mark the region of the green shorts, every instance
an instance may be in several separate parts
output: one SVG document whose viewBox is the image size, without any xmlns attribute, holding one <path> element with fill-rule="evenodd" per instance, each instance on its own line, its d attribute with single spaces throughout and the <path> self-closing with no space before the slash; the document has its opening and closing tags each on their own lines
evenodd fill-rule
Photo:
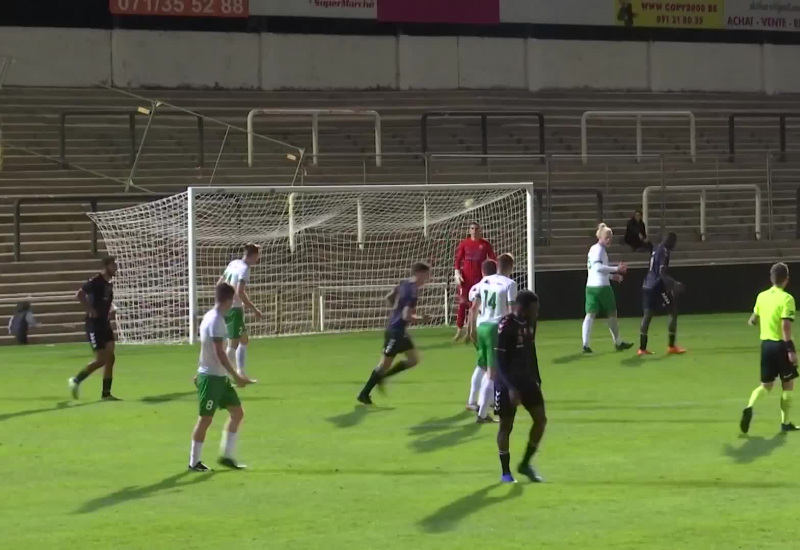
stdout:
<svg viewBox="0 0 800 550">
<path fill-rule="evenodd" d="M 241 402 L 235 389 L 227 376 L 218 376 L 214 375 L 198 374 L 197 379 L 197 389 L 199 405 L 199 416 L 213 416 L 218 408 L 225 409 L 232 407 L 240 406 Z"/>
<path fill-rule="evenodd" d="M 241 308 L 231 308 L 225 316 L 225 321 L 229 339 L 238 339 L 247 334 L 247 330 L 245 324 L 244 310 Z"/>
<path fill-rule="evenodd" d="M 616 311 L 616 304 L 614 292 L 611 286 L 591 287 L 587 286 L 585 292 L 585 312 L 588 314 L 609 314 Z"/>
<path fill-rule="evenodd" d="M 490 322 L 485 322 L 477 327 L 477 340 L 476 344 L 477 350 L 477 365 L 482 368 L 495 368 L 496 364 L 496 350 L 498 339 L 498 325 Z"/>
</svg>

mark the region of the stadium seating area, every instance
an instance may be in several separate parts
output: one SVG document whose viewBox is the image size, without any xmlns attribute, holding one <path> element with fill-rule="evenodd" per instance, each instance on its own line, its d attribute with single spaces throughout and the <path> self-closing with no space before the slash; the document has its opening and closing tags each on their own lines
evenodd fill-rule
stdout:
<svg viewBox="0 0 800 550">
<path fill-rule="evenodd" d="M 699 192 L 669 191 L 663 202 L 657 192 L 651 205 L 650 233 L 656 236 L 663 226 L 679 233 L 682 243 L 675 263 L 745 261 L 800 257 L 800 247 L 795 240 L 800 159 L 791 152 L 800 148 L 800 127 L 789 121 L 786 159 L 767 152 L 779 148 L 776 119 L 737 120 L 737 156 L 734 162 L 728 160 L 728 114 L 744 110 L 793 110 L 797 99 L 736 94 L 657 94 L 574 92 L 533 93 L 500 91 L 467 92 L 288 92 L 150 91 L 137 93 L 204 114 L 201 167 L 196 119 L 166 105 L 160 106 L 145 140 L 131 193 L 173 194 L 191 185 L 263 185 L 365 183 L 452 183 L 498 181 L 533 181 L 542 193 L 537 269 L 582 269 L 598 216 L 597 191 L 601 192 L 603 220 L 621 233 L 633 210 L 641 207 L 643 189 L 649 186 L 758 184 L 762 200 L 761 243 L 755 240 L 753 191 L 707 191 L 707 241 L 700 239 Z M 6 318 L 19 298 L 32 296 L 42 326 L 33 342 L 67 341 L 81 338 L 81 316 L 72 297 L 78 283 L 96 268 L 91 249 L 91 223 L 85 215 L 90 203 L 58 200 L 22 204 L 21 261 L 14 261 L 13 197 L 56 195 L 119 195 L 118 199 L 100 201 L 99 208 L 115 208 L 135 201 L 122 195 L 131 169 L 131 138 L 126 116 L 69 116 L 66 127 L 66 155 L 71 167 L 64 169 L 59 162 L 59 115 L 66 111 L 150 108 L 146 101 L 116 91 L 6 88 L 0 92 L 0 110 L 3 145 L 0 196 L 0 317 Z M 296 163 L 286 157 L 292 150 L 265 139 L 256 139 L 254 167 L 247 167 L 245 121 L 248 110 L 260 108 L 373 108 L 383 115 L 383 163 L 375 167 L 373 127 L 370 122 L 323 118 L 320 123 L 320 158 L 316 167 L 307 156 L 295 179 Z M 585 110 L 691 110 L 697 117 L 697 160 L 689 157 L 688 123 L 678 119 L 644 120 L 642 162 L 635 161 L 635 128 L 633 119 L 590 121 L 588 164 L 580 160 L 580 116 Z M 547 162 L 539 157 L 538 129 L 534 118 L 491 119 L 488 154 L 497 155 L 482 163 L 480 126 L 477 119 L 431 119 L 429 127 L 428 156 L 422 155 L 420 117 L 424 112 L 448 110 L 534 110 L 545 114 Z M 255 132 L 311 151 L 310 119 L 258 117 Z M 137 116 L 136 146 L 145 132 L 147 116 Z M 619 249 L 625 259 L 635 264 L 647 258 Z"/>
</svg>

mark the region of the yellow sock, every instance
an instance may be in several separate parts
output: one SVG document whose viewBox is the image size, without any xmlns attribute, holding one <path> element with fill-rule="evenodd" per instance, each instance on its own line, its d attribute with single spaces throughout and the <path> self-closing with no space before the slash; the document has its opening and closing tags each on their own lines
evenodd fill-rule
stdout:
<svg viewBox="0 0 800 550">
<path fill-rule="evenodd" d="M 758 399 L 769 392 L 763 385 L 759 385 L 751 394 L 747 407 L 749 408 L 753 406 Z"/>
<path fill-rule="evenodd" d="M 791 408 L 792 402 L 792 397 L 791 392 L 787 391 L 783 391 L 781 397 L 781 415 L 783 424 L 789 424 L 789 412 Z"/>
</svg>

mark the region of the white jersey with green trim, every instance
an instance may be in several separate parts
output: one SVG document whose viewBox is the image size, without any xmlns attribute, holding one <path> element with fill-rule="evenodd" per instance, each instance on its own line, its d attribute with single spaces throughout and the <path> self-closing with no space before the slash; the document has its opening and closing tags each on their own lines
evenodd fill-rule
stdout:
<svg viewBox="0 0 800 550">
<path fill-rule="evenodd" d="M 214 342 L 224 340 L 227 336 L 227 328 L 225 322 L 224 317 L 216 308 L 212 308 L 203 317 L 199 330 L 201 346 L 200 354 L 198 364 L 198 373 L 216 376 L 227 376 L 227 371 L 220 361 L 216 353 Z"/>
<path fill-rule="evenodd" d="M 472 287 L 469 294 L 469 298 L 471 302 L 479 297 L 481 301 L 479 315 L 476 320 L 476 327 L 487 322 L 498 324 L 503 317 L 510 313 L 510 306 L 516 298 L 517 292 L 516 282 L 503 275 L 498 274 L 485 277 L 477 284 Z"/>
<path fill-rule="evenodd" d="M 243 259 L 238 259 L 229 263 L 223 274 L 223 277 L 227 283 L 236 288 L 240 282 L 249 283 L 249 266 Z M 237 293 L 237 295 L 235 295 L 232 308 L 243 308 L 243 304 Z"/>
<path fill-rule="evenodd" d="M 588 272 L 586 286 L 589 287 L 597 287 L 610 286 L 610 275 L 617 272 L 617 268 L 609 265 L 608 255 L 605 247 L 601 244 L 597 243 L 590 248 L 587 260 L 587 268 Z"/>
</svg>

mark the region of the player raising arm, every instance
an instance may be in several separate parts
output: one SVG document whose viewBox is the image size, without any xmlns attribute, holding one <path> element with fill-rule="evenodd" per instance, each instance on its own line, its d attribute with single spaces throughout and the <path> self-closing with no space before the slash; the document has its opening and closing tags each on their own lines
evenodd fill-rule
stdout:
<svg viewBox="0 0 800 550">
<path fill-rule="evenodd" d="M 189 471 L 205 472 L 211 470 L 201 460 L 203 444 L 217 408 L 227 409 L 231 416 L 223 433 L 219 464 L 234 469 L 241 469 L 246 466 L 238 464 L 235 458 L 235 450 L 239 428 L 243 419 L 244 412 L 236 391 L 231 384 L 232 379 L 239 388 L 254 382 L 234 369 L 224 349 L 224 342 L 227 332 L 224 319 L 231 307 L 235 298 L 235 289 L 226 283 L 219 283 L 215 289 L 215 306 L 204 315 L 200 328 L 200 336 L 201 348 L 198 365 L 197 388 L 199 407 L 199 416 L 193 430 L 189 464 Z"/>
<path fill-rule="evenodd" d="M 107 257 L 102 260 L 102 269 L 96 276 L 88 280 L 77 292 L 76 297 L 86 311 L 85 326 L 86 335 L 94 353 L 94 360 L 76 375 L 67 381 L 73 398 L 78 400 L 80 384 L 91 374 L 100 367 L 104 368 L 101 399 L 108 401 L 118 401 L 111 393 L 115 360 L 115 338 L 111 323 L 113 316 L 113 284 L 112 280 L 118 270 L 114 257 Z"/>
<path fill-rule="evenodd" d="M 257 319 L 261 319 L 262 313 L 251 301 L 246 291 L 246 285 L 249 281 L 250 267 L 258 264 L 261 253 L 261 246 L 252 243 L 245 246 L 242 259 L 238 259 L 229 263 L 218 283 L 225 282 L 233 287 L 236 292 L 233 303 L 225 318 L 227 328 L 228 346 L 226 352 L 231 363 L 236 365 L 237 371 L 242 375 L 246 374 L 245 364 L 246 356 L 246 347 L 249 341 L 245 320 L 244 309 L 248 309 L 254 313 Z"/>
<path fill-rule="evenodd" d="M 459 341 L 464 335 L 464 325 L 469 307 L 469 290 L 482 279 L 481 267 L 484 261 L 488 259 L 496 260 L 496 256 L 490 243 L 482 237 L 482 227 L 476 222 L 472 222 L 469 227 L 469 237 L 463 240 L 458 244 L 455 255 L 454 268 L 454 279 L 457 286 L 457 331 L 453 341 Z"/>
<path fill-rule="evenodd" d="M 770 392 L 776 378 L 781 378 L 782 392 L 780 403 L 781 413 L 781 432 L 788 432 L 800 429 L 789 421 L 789 413 L 791 408 L 794 379 L 798 377 L 797 356 L 792 336 L 792 326 L 795 316 L 795 298 L 784 290 L 789 282 L 789 267 L 783 263 L 777 263 L 771 267 L 770 278 L 773 285 L 770 289 L 762 292 L 758 295 L 752 316 L 748 322 L 752 325 L 759 324 L 761 344 L 761 383 L 751 394 L 747 407 L 743 410 L 740 422 L 740 428 L 743 433 L 748 433 L 753 413 L 753 406 L 760 397 Z"/>
<path fill-rule="evenodd" d="M 653 354 L 647 349 L 649 325 L 656 310 L 661 308 L 666 309 L 670 317 L 668 330 L 669 335 L 667 354 L 680 354 L 685 353 L 684 349 L 676 346 L 676 337 L 678 314 L 676 296 L 682 292 L 684 288 L 683 284 L 673 279 L 668 273 L 670 255 L 677 242 L 677 235 L 670 232 L 654 250 L 651 257 L 649 270 L 643 283 L 643 316 L 640 329 L 640 346 L 637 354 L 641 356 Z"/>
<path fill-rule="evenodd" d="M 518 294 L 513 307 L 513 312 L 502 319 L 499 328 L 497 355 L 498 372 L 495 384 L 496 398 L 495 408 L 500 418 L 500 424 L 497 436 L 497 442 L 502 471 L 501 483 L 516 483 L 510 468 L 509 440 L 514 424 L 517 407 L 520 403 L 528 411 L 533 421 L 527 445 L 517 471 L 535 482 L 543 481 L 530 464 L 531 459 L 537 450 L 545 431 L 547 421 L 534 339 L 539 306 L 538 298 L 532 291 L 524 290 Z"/>
<path fill-rule="evenodd" d="M 598 241 L 589 251 L 587 265 L 588 272 L 585 293 L 585 310 L 586 314 L 582 328 L 583 353 L 592 353 L 590 342 L 591 331 L 595 319 L 598 314 L 605 314 L 608 318 L 608 325 L 617 351 L 630 349 L 634 345 L 621 340 L 614 292 L 610 284 L 611 280 L 622 282 L 622 277 L 627 271 L 627 264 L 621 263 L 617 266 L 609 265 L 607 249 L 612 244 L 613 232 L 606 224 L 600 222 L 596 234 Z"/>
<path fill-rule="evenodd" d="M 418 262 L 412 266 L 411 277 L 400 282 L 391 293 L 386 296 L 386 300 L 392 307 L 385 332 L 382 356 L 380 361 L 371 373 L 370 377 L 356 400 L 366 405 L 372 405 L 370 394 L 373 388 L 388 378 L 417 365 L 420 359 L 419 355 L 407 331 L 408 323 L 423 319 L 416 314 L 418 290 L 428 281 L 430 274 L 430 268 L 426 263 Z M 393 364 L 394 358 L 401 353 L 405 354 L 406 358 Z"/>
</svg>

